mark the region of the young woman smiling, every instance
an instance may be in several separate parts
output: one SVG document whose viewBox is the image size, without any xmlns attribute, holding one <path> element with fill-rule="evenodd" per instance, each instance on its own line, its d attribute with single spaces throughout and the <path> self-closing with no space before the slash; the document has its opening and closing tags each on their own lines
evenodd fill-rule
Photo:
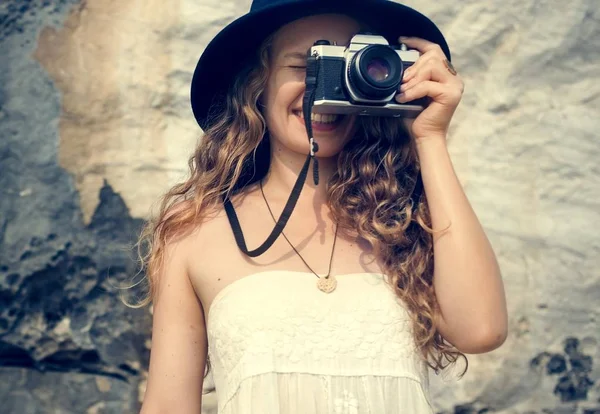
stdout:
<svg viewBox="0 0 600 414">
<path fill-rule="evenodd" d="M 190 177 L 166 194 L 160 213 L 148 226 L 142 240 L 151 246 L 145 261 L 154 309 L 150 370 L 142 413 L 200 413 L 206 362 L 213 370 L 220 413 L 433 413 L 428 391 L 428 370 L 441 371 L 466 353 L 484 353 L 499 347 L 507 336 L 507 313 L 503 286 L 495 254 L 456 176 L 446 145 L 447 128 L 463 93 L 463 83 L 450 62 L 450 51 L 441 33 L 427 17 L 405 6 L 385 0 L 255 0 L 249 13 L 224 28 L 202 54 L 192 81 L 192 110 L 204 134 L 190 161 Z M 285 207 L 311 149 L 302 110 L 307 78 L 307 51 L 318 39 L 342 46 L 365 28 L 421 52 L 417 61 L 405 73 L 395 101 L 401 103 L 427 97 L 429 105 L 414 118 L 311 114 L 312 134 L 318 144 L 319 184 L 307 179 L 280 237 L 265 251 L 249 251 L 267 240 Z"/>
</svg>

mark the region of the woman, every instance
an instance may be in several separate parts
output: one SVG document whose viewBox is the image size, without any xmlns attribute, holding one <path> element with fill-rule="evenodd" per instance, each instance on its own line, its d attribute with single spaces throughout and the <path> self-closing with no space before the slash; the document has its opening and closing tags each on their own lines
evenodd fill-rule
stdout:
<svg viewBox="0 0 600 414">
<path fill-rule="evenodd" d="M 174 187 L 165 197 L 159 216 L 148 227 L 143 240 L 152 244 L 146 262 L 154 308 L 151 362 L 142 413 L 200 413 L 203 380 L 208 357 L 214 376 L 220 413 L 432 413 L 427 388 L 427 366 L 439 372 L 467 353 L 489 352 L 502 344 L 507 334 L 507 314 L 502 282 L 495 255 L 457 179 L 446 146 L 448 126 L 462 95 L 463 84 L 452 66 L 444 38 L 430 20 L 412 9 L 384 0 L 311 0 L 255 1 L 250 12 L 227 27 L 208 45 L 197 67 L 192 84 L 192 109 L 205 134 L 192 159 L 190 179 Z M 318 39 L 341 45 L 366 28 L 422 53 L 415 64 L 405 72 L 395 101 L 402 103 L 428 97 L 429 105 L 413 119 L 329 114 L 311 116 L 311 124 L 303 120 L 303 102 L 307 79 L 306 52 Z M 290 196 L 308 156 L 312 166 L 318 160 L 318 183 L 306 180 L 282 233 L 269 248 L 250 252 L 272 234 Z M 307 134 L 311 130 L 319 148 L 312 158 Z"/>
</svg>

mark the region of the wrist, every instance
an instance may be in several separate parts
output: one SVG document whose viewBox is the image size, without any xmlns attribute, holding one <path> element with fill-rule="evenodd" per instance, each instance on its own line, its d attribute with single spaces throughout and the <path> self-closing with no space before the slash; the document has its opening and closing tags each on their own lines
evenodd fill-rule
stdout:
<svg viewBox="0 0 600 414">
<path fill-rule="evenodd" d="M 437 147 L 442 146 L 446 147 L 447 139 L 445 135 L 431 135 L 426 137 L 415 138 L 417 149 L 428 147 Z"/>
</svg>

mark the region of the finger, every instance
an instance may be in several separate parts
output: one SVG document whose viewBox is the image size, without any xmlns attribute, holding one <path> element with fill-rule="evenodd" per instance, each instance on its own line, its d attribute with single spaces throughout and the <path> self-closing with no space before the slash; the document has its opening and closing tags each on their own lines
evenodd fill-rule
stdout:
<svg viewBox="0 0 600 414">
<path fill-rule="evenodd" d="M 454 86 L 448 85 L 433 81 L 424 81 L 415 85 L 411 88 L 400 94 L 396 95 L 395 99 L 399 103 L 403 103 L 426 97 L 429 97 L 441 103 L 448 103 L 457 104 L 460 100 L 462 96 L 460 89 Z"/>
<path fill-rule="evenodd" d="M 452 75 L 447 69 L 444 64 L 436 60 L 430 60 L 428 63 L 421 65 L 422 67 L 413 72 L 409 78 L 405 78 L 403 83 L 400 87 L 400 91 L 403 92 L 411 88 L 418 83 L 429 80 L 443 83 L 452 84 L 458 86 L 462 86 L 462 80 L 457 76 Z"/>
<path fill-rule="evenodd" d="M 445 55 L 441 51 L 433 50 L 422 55 L 417 59 L 415 63 L 405 70 L 403 78 L 404 81 L 410 80 L 421 68 L 428 64 L 432 61 L 440 61 L 443 65 L 443 60 L 446 59 Z"/>
<path fill-rule="evenodd" d="M 407 47 L 419 50 L 423 54 L 429 51 L 439 51 L 445 56 L 441 48 L 438 44 L 432 42 L 421 38 L 415 37 L 406 37 L 402 36 L 398 39 L 400 43 L 404 43 Z"/>
</svg>

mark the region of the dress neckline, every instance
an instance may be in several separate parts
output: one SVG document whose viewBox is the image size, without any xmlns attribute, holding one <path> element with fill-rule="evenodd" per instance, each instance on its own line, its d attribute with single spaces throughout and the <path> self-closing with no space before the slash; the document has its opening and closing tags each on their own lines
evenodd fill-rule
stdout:
<svg viewBox="0 0 600 414">
<path fill-rule="evenodd" d="M 312 273 L 307 271 L 273 270 L 266 270 L 249 274 L 249 275 L 241 277 L 222 288 L 214 297 L 208 309 L 206 327 L 208 329 L 212 316 L 212 310 L 218 302 L 222 300 L 225 294 L 238 287 L 247 279 L 254 279 L 258 277 L 273 274 L 279 274 L 284 273 L 300 275 L 309 275 L 313 278 L 316 276 Z M 334 275 L 336 278 L 341 279 L 348 277 L 370 275 L 384 276 L 384 274 L 379 272 L 355 272 L 346 274 Z M 249 282 L 247 281 L 243 283 Z"/>
</svg>

